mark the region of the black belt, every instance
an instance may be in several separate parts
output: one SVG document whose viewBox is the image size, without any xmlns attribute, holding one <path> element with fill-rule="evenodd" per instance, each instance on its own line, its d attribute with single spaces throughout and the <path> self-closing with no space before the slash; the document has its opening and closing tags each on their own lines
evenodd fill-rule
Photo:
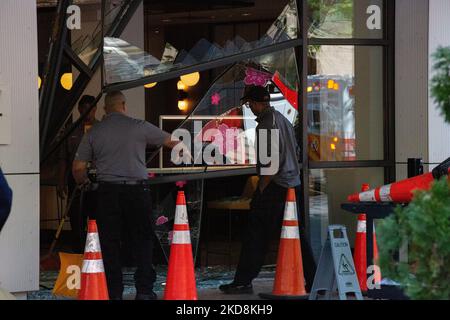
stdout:
<svg viewBox="0 0 450 320">
<path fill-rule="evenodd" d="M 134 181 L 99 181 L 98 183 L 101 185 L 130 185 L 134 186 L 141 185 L 139 186 L 148 185 L 148 180 L 136 180 Z"/>
</svg>

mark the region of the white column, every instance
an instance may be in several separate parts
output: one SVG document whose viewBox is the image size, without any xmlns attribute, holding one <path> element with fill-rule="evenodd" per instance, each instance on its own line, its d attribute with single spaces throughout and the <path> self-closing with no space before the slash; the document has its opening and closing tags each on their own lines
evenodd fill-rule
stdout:
<svg viewBox="0 0 450 320">
<path fill-rule="evenodd" d="M 428 154 L 428 22 L 428 0 L 397 0 L 396 3 L 395 74 L 395 124 L 396 162 L 406 162 L 408 158 L 422 157 L 426 163 L 429 159 Z M 407 165 L 397 165 L 397 180 L 404 179 L 407 175 Z"/>
<path fill-rule="evenodd" d="M 19 297 L 24 297 L 24 292 L 38 290 L 39 286 L 39 141 L 38 118 L 38 88 L 37 83 L 38 69 L 36 0 L 1 0 L 0 8 L 0 84 L 9 88 L 11 109 L 11 142 L 5 145 L 0 145 L 0 164 L 13 191 L 13 204 L 12 211 L 6 224 L 0 234 L 0 287 L 10 292 L 19 293 Z"/>
</svg>

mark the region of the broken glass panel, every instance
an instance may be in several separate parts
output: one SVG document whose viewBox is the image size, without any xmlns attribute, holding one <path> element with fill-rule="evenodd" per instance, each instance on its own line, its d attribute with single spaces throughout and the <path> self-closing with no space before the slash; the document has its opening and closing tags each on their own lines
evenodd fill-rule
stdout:
<svg viewBox="0 0 450 320">
<path fill-rule="evenodd" d="M 166 64 L 166 63 L 169 64 L 174 62 L 178 53 L 178 50 L 173 46 L 169 43 L 166 43 L 164 51 L 162 56 L 161 63 Z"/>
<path fill-rule="evenodd" d="M 161 185 L 159 189 L 153 192 L 154 205 L 152 211 L 152 219 L 154 222 L 154 229 L 167 262 L 169 260 L 170 252 L 170 247 L 173 237 L 173 225 L 175 217 L 176 205 L 175 207 L 178 188 L 174 185 L 166 185 Z M 185 193 L 188 217 L 193 255 L 195 261 L 197 256 L 200 233 L 202 211 L 203 195 L 203 190 L 204 180 L 195 180 L 187 182 L 183 189 Z"/>
<path fill-rule="evenodd" d="M 190 141 L 185 141 L 194 157 L 194 161 L 187 165 L 198 166 L 251 166 L 256 163 L 255 152 L 255 132 L 256 124 L 255 117 L 249 108 L 242 105 L 240 100 L 246 86 L 255 85 L 267 87 L 271 94 L 271 105 L 285 116 L 291 123 L 296 124 L 298 112 L 297 91 L 299 81 L 294 48 L 281 51 L 254 58 L 232 65 L 221 75 L 217 78 L 189 116 L 178 127 L 180 139 L 184 139 L 183 132 L 189 137 Z M 177 166 L 169 160 L 170 152 L 161 158 L 160 168 Z"/>
<path fill-rule="evenodd" d="M 102 35 L 101 6 L 102 1 L 99 0 L 94 3 L 87 4 L 81 6 L 81 13 L 83 17 L 87 16 L 95 19 L 93 27 L 91 27 L 92 23 L 91 21 L 83 22 L 80 30 L 72 30 L 72 36 L 74 40 L 72 42 L 72 47 L 74 51 L 85 64 L 89 65 L 95 55 L 101 46 L 101 42 L 104 35 Z M 108 32 L 112 24 L 119 13 L 122 7 L 127 2 L 124 0 L 106 0 L 105 4 L 104 33 Z"/>
<path fill-rule="evenodd" d="M 213 167 L 225 165 L 230 169 L 237 167 L 252 166 L 256 164 L 255 149 L 255 134 L 256 124 L 255 117 L 250 109 L 242 105 L 240 100 L 247 85 L 260 85 L 268 88 L 271 96 L 271 106 L 283 114 L 291 123 L 295 124 L 298 118 L 297 91 L 299 80 L 297 69 L 294 49 L 288 49 L 237 63 L 231 66 L 216 79 L 190 115 L 177 128 L 189 133 L 190 141 L 182 140 L 194 149 L 195 145 L 199 145 L 198 153 L 192 152 L 196 161 L 188 166 L 209 166 Z M 167 184 L 160 187 L 159 195 L 155 195 L 155 206 L 152 211 L 155 227 L 155 231 L 166 259 L 169 257 L 177 189 L 174 185 Z M 186 196 L 194 260 L 197 256 L 201 222 L 203 193 L 203 180 L 188 181 L 184 188 Z M 161 168 L 176 167 L 169 159 L 164 159 L 164 163 Z M 211 159 L 205 156 L 211 154 Z"/>
<path fill-rule="evenodd" d="M 187 166 L 211 167 L 224 165 L 229 169 L 246 166 L 250 167 L 256 164 L 255 149 L 255 134 L 256 124 L 255 117 L 249 108 L 242 105 L 240 100 L 247 85 L 258 85 L 268 87 L 271 97 L 271 106 L 283 114 L 291 123 L 295 124 L 298 117 L 297 90 L 299 81 L 294 48 L 281 51 L 250 59 L 232 65 L 217 78 L 189 116 L 178 126 L 177 130 L 183 130 L 189 134 L 189 141 L 182 140 L 194 150 L 197 144 L 199 153 L 192 152 L 196 161 Z M 166 259 L 169 257 L 175 209 L 175 204 L 177 189 L 174 185 L 166 184 L 159 187 L 159 195 L 154 195 L 155 205 L 152 211 L 156 234 Z M 201 222 L 203 194 L 203 180 L 188 181 L 184 188 L 186 196 L 194 260 L 197 256 Z M 186 166 L 185 164 L 177 166 L 168 159 L 164 159 L 161 168 Z"/>
<path fill-rule="evenodd" d="M 106 81 L 111 82 L 115 82 L 118 80 L 123 81 L 127 81 L 146 76 L 151 74 L 149 70 L 155 69 L 161 65 L 160 60 L 148 54 L 136 47 L 123 40 L 117 38 L 105 37 L 104 40 L 104 46 L 105 68 L 110 69 L 114 69 L 115 73 L 106 73 L 107 78 Z"/>
<path fill-rule="evenodd" d="M 166 47 L 160 56 L 155 57 L 132 45 L 120 39 L 109 38 L 105 38 L 104 42 L 105 78 L 106 84 L 110 84 L 140 79 L 145 76 L 159 74 L 192 66 L 213 61 L 218 59 L 245 52 L 266 47 L 291 40 L 297 38 L 299 25 L 297 9 L 295 0 L 289 0 L 279 15 L 265 33 L 258 39 L 250 42 L 238 34 L 227 40 L 223 46 L 203 38 L 198 40 L 191 48 L 177 48 L 171 45 L 169 49 Z M 166 54 L 170 56 L 170 59 L 165 59 Z M 164 63 L 163 67 L 159 66 Z"/>
</svg>

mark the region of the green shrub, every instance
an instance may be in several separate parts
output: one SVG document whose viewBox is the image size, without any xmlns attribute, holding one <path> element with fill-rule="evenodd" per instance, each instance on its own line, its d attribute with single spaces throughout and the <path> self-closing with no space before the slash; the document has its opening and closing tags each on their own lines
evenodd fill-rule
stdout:
<svg viewBox="0 0 450 320">
<path fill-rule="evenodd" d="M 387 277 L 400 283 L 404 289 L 405 293 L 412 299 L 450 299 L 450 189 L 446 178 L 434 183 L 430 191 L 418 191 L 410 205 L 404 208 L 398 207 L 393 215 L 380 222 L 377 233 L 380 251 L 380 266 L 383 277 Z M 406 238 L 408 243 L 408 262 L 397 262 L 392 256 L 396 253 Z"/>
<path fill-rule="evenodd" d="M 450 124 L 450 47 L 439 47 L 433 55 L 434 60 L 434 64 L 433 68 L 435 73 L 432 79 L 431 84 L 431 93 L 446 122 Z"/>
</svg>

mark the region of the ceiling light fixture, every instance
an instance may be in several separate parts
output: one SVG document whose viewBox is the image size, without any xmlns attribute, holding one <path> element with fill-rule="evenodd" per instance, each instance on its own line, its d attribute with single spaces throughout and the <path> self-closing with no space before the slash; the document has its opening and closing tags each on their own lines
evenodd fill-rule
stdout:
<svg viewBox="0 0 450 320">
<path fill-rule="evenodd" d="M 153 82 L 155 83 L 150 83 L 143 86 L 148 89 L 155 87 L 153 86 L 156 86 L 157 82 Z"/>
<path fill-rule="evenodd" d="M 72 73 L 64 73 L 61 77 L 60 82 L 62 86 L 65 90 L 71 90 L 71 89 L 73 85 L 73 77 Z"/>
<path fill-rule="evenodd" d="M 194 86 L 198 83 L 200 79 L 200 75 L 199 72 L 195 72 L 193 73 L 184 75 L 180 77 L 181 80 L 185 85 L 189 87 Z"/>
</svg>

